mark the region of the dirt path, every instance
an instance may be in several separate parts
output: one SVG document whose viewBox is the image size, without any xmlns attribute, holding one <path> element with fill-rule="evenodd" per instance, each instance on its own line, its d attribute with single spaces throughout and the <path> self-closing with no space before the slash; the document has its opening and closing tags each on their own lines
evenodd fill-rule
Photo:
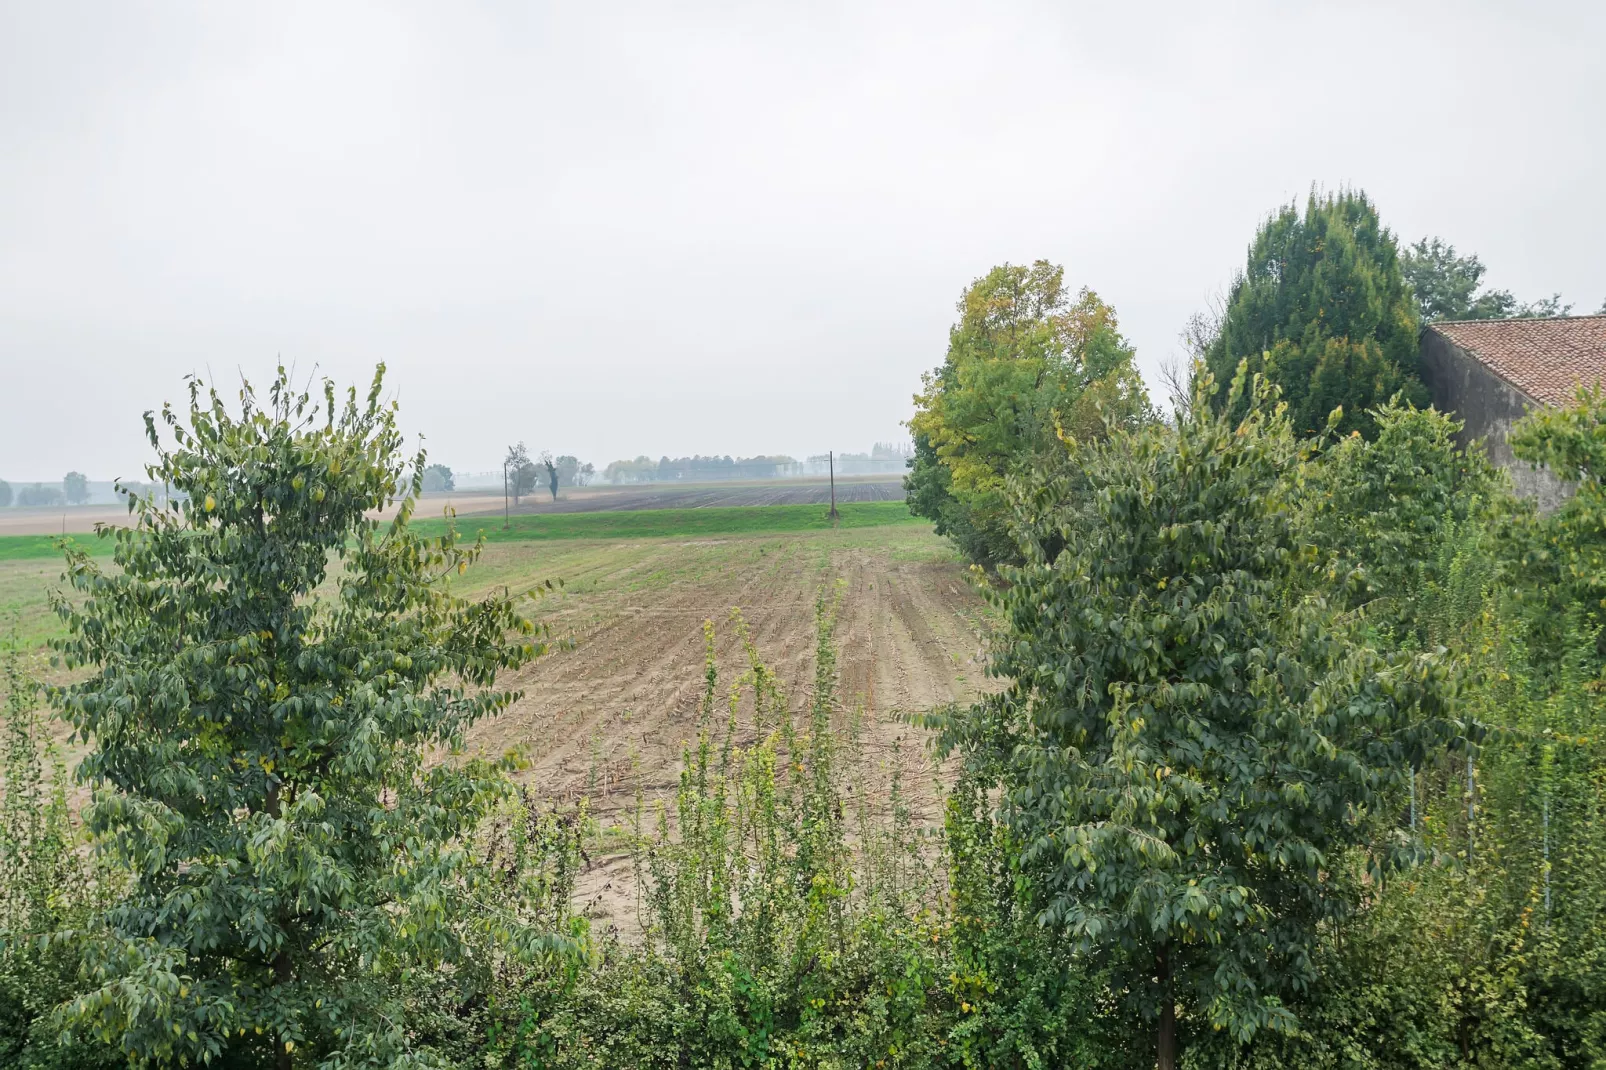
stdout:
<svg viewBox="0 0 1606 1070">
<path fill-rule="evenodd" d="M 716 622 L 718 658 L 727 683 L 742 669 L 739 643 L 729 619 L 732 607 L 740 608 L 762 657 L 780 680 L 795 708 L 806 704 L 814 673 L 814 607 L 818 590 L 839 584 L 839 696 L 846 712 L 861 708 L 857 779 L 869 787 L 872 811 L 881 804 L 894 764 L 901 771 L 907 797 L 920 819 L 936 822 L 938 790 L 923 731 L 906 718 L 941 704 L 973 697 L 982 683 L 982 606 L 960 567 L 932 537 L 883 535 L 851 540 L 829 533 L 813 537 L 736 539 L 622 548 L 552 563 L 566 570 L 567 594 L 543 615 L 559 636 L 571 636 L 577 645 L 542 659 L 508 682 L 526 694 L 502 716 L 476 726 L 469 742 L 482 753 L 499 754 L 519 746 L 532 762 L 523 778 L 545 796 L 568 804 L 583 798 L 603 828 L 629 825 L 639 795 L 648 806 L 673 794 L 683 749 L 696 735 L 704 665 L 703 620 Z M 635 896 L 628 856 L 593 857 L 579 889 L 593 915 L 627 930 L 634 927 Z M 751 744 L 755 733 L 744 723 L 741 742 Z"/>
</svg>

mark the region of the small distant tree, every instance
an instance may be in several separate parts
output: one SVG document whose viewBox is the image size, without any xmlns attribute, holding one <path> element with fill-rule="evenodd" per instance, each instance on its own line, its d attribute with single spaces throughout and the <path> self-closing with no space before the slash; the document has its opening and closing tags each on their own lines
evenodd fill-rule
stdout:
<svg viewBox="0 0 1606 1070">
<path fill-rule="evenodd" d="M 0 509 L 11 505 L 13 498 L 13 492 L 9 483 L 0 479 Z"/>
<path fill-rule="evenodd" d="M 87 478 L 81 473 L 75 471 L 67 473 L 63 481 L 63 493 L 66 503 L 70 505 L 78 505 L 86 503 L 89 496 Z"/>
<path fill-rule="evenodd" d="M 99 852 L 130 875 L 128 894 L 85 928 L 89 990 L 66 1008 L 70 1030 L 112 1043 L 136 1063 L 169 1066 L 422 1066 L 410 1028 L 409 999 L 422 979 L 446 972 L 467 983 L 464 942 L 477 892 L 460 840 L 507 787 L 507 779 L 483 763 L 424 760 L 451 752 L 475 720 L 504 708 L 515 696 L 493 688 L 498 671 L 523 664 L 544 650 L 505 593 L 467 602 L 443 583 L 475 562 L 481 547 L 461 545 L 455 532 L 425 539 L 409 526 L 426 458 L 403 464 L 394 405 L 381 405 L 382 365 L 364 400 L 324 382 L 322 406 L 279 371 L 264 406 L 247 384 L 238 413 L 193 378 L 187 419 L 167 407 L 145 421 L 157 458 L 149 478 L 176 491 L 172 505 L 137 497 L 134 527 L 116 531 L 110 570 L 81 548 L 67 549 L 68 578 L 77 597 L 55 600 L 68 634 L 55 644 L 69 666 L 94 671 L 52 695 L 88 746 L 78 772 L 94 793 L 84 815 Z M 372 520 L 400 483 L 409 488 L 391 521 Z M 524 947 L 525 930 L 496 921 L 504 936 Z"/>
<path fill-rule="evenodd" d="M 555 458 L 553 462 L 556 466 L 559 486 L 586 486 L 595 475 L 595 466 L 589 463 L 582 464 L 577 457 L 570 455 L 562 455 Z"/>
<path fill-rule="evenodd" d="M 538 469 L 531 459 L 526 445 L 522 441 L 515 446 L 510 446 L 504 462 L 504 470 L 510 492 L 516 506 L 522 496 L 532 490 L 536 484 Z"/>
<path fill-rule="evenodd" d="M 424 471 L 423 486 L 423 491 L 435 493 L 455 490 L 454 474 L 450 468 L 442 464 L 430 464 Z"/>
<path fill-rule="evenodd" d="M 545 468 L 548 477 L 550 490 L 553 501 L 557 501 L 559 485 L 559 466 L 550 451 L 543 451 L 540 456 L 540 464 Z"/>
</svg>

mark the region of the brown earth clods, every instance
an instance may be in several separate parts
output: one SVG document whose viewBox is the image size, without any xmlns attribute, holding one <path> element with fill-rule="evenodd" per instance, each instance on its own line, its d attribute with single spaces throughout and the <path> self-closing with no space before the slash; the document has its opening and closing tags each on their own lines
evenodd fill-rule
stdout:
<svg viewBox="0 0 1606 1070">
<path fill-rule="evenodd" d="M 865 786 L 871 811 L 884 804 L 894 765 L 901 774 L 904 796 L 921 823 L 937 823 L 940 775 L 927 748 L 928 733 L 907 719 L 935 707 L 972 698 L 985 686 L 982 602 L 959 565 L 930 534 L 844 538 L 839 534 L 640 544 L 587 560 L 579 554 L 552 565 L 567 572 L 565 593 L 538 613 L 558 637 L 575 643 L 539 659 L 503 684 L 525 692 L 504 714 L 474 727 L 469 748 L 493 756 L 517 748 L 530 762 L 521 777 L 539 796 L 564 805 L 584 801 L 602 829 L 628 828 L 640 799 L 648 810 L 673 796 L 685 747 L 696 739 L 704 680 L 704 620 L 714 621 L 721 694 L 746 666 L 730 612 L 738 608 L 766 665 L 776 673 L 795 712 L 808 705 L 815 666 L 815 606 L 820 590 L 840 599 L 837 620 L 839 722 L 851 716 L 859 728 L 850 776 Z M 591 916 L 628 932 L 636 927 L 635 885 L 629 854 L 592 851 L 577 892 Z M 747 724 L 738 728 L 741 746 L 754 741 Z"/>
</svg>

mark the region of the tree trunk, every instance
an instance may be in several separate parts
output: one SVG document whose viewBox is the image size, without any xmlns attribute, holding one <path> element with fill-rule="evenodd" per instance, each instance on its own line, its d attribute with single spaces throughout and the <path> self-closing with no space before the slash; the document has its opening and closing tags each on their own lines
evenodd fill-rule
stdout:
<svg viewBox="0 0 1606 1070">
<path fill-rule="evenodd" d="M 1175 1003 L 1171 980 L 1170 969 L 1166 947 L 1162 945 L 1157 957 L 1157 969 L 1161 1003 L 1157 1034 L 1157 1070 L 1176 1070 L 1177 1062 Z"/>
<path fill-rule="evenodd" d="M 273 963 L 274 980 L 276 985 L 287 986 L 293 978 L 292 964 L 289 955 L 282 946 L 275 956 Z M 276 1049 L 276 1070 L 293 1070 L 293 1059 L 291 1051 L 287 1048 L 283 1037 L 274 1037 Z"/>
</svg>

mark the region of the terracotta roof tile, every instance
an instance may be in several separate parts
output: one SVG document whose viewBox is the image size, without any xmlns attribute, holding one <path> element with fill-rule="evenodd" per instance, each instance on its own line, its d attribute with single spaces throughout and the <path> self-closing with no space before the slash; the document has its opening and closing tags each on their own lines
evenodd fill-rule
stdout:
<svg viewBox="0 0 1606 1070">
<path fill-rule="evenodd" d="M 1580 383 L 1592 386 L 1606 381 L 1606 314 L 1563 318 L 1436 322 L 1428 326 L 1538 402 L 1556 406 L 1571 404 Z"/>
</svg>

